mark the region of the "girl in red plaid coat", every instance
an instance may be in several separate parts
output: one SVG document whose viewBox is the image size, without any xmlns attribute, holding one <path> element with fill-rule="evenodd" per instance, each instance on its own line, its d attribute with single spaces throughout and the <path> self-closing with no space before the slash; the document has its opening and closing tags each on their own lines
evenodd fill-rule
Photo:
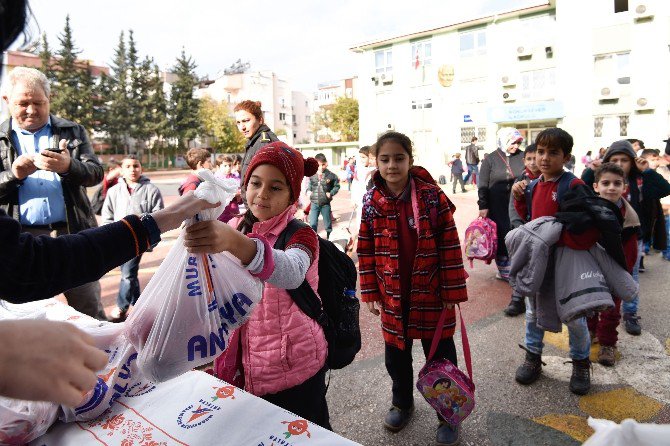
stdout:
<svg viewBox="0 0 670 446">
<path fill-rule="evenodd" d="M 411 351 L 413 339 L 421 339 L 424 355 L 428 354 L 439 317 L 446 306 L 448 315 L 435 358 L 447 358 L 456 365 L 457 361 L 453 337 L 455 322 L 454 304 L 467 301 L 466 278 L 459 239 L 453 216 L 455 207 L 425 169 L 413 165 L 412 144 L 408 136 L 395 132 L 388 132 L 381 136 L 375 145 L 378 169 L 373 178 L 374 187 L 364 196 L 358 246 L 359 268 L 362 300 L 373 314 L 380 315 L 385 343 L 385 361 L 387 370 L 392 380 L 392 405 L 384 421 L 385 427 L 394 432 L 401 430 L 408 422 L 414 410 L 413 394 L 414 380 Z M 441 422 L 437 432 L 438 444 L 453 444 L 458 441 L 458 429 Z"/>
</svg>

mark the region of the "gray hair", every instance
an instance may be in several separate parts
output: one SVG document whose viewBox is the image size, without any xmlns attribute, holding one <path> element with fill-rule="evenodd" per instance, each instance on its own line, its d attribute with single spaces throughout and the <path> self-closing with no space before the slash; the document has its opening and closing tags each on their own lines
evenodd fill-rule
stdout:
<svg viewBox="0 0 670 446">
<path fill-rule="evenodd" d="M 45 93 L 48 98 L 50 95 L 50 84 L 47 78 L 42 72 L 34 68 L 22 67 L 17 67 L 10 71 L 7 77 L 8 82 L 6 82 L 2 92 L 3 96 L 11 97 L 12 91 L 15 86 L 20 83 L 23 83 L 32 88 L 41 88 Z"/>
</svg>

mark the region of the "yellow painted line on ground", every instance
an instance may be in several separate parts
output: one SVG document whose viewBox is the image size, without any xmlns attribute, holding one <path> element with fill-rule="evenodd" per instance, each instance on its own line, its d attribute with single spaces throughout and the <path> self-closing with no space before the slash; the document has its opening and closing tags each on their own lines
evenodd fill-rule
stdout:
<svg viewBox="0 0 670 446">
<path fill-rule="evenodd" d="M 569 342 L 567 326 L 563 325 L 561 333 L 554 333 L 547 331 L 545 333 L 544 342 L 552 345 L 564 351 L 569 351 Z"/>
<path fill-rule="evenodd" d="M 666 350 L 666 355 L 667 353 L 670 357 L 670 339 L 667 339 L 665 344 Z"/>
<path fill-rule="evenodd" d="M 596 418 L 602 418 L 611 420 L 620 423 L 625 419 L 630 418 L 640 422 L 645 422 L 650 420 L 656 416 L 664 406 L 662 403 L 641 394 L 631 387 L 624 387 L 615 390 L 587 395 L 580 398 L 579 405 L 581 410 Z"/>
<path fill-rule="evenodd" d="M 549 414 L 538 418 L 534 418 L 533 421 L 552 428 L 562 432 L 581 442 L 585 441 L 595 432 L 588 424 L 586 418 L 574 415 L 558 414 Z"/>
</svg>

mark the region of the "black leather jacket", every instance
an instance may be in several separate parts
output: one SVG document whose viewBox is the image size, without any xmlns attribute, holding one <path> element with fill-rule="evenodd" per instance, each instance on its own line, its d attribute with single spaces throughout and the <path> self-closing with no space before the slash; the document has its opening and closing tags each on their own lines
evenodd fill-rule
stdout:
<svg viewBox="0 0 670 446">
<path fill-rule="evenodd" d="M 71 157 L 70 170 L 61 179 L 66 209 L 67 228 L 69 233 L 76 233 L 84 229 L 97 226 L 86 192 L 86 187 L 94 186 L 102 181 L 103 175 L 103 169 L 94 153 L 87 134 L 83 126 L 50 114 L 53 133 L 57 140 L 64 139 L 71 141 L 79 140 L 79 144 L 75 147 L 69 149 Z M 18 156 L 19 152 L 12 141 L 11 119 L 0 124 L 0 206 L 7 214 L 19 221 L 18 189 L 23 181 L 16 178 L 11 170 L 12 163 Z"/>
<path fill-rule="evenodd" d="M 241 192 L 241 196 L 246 207 L 247 204 L 246 199 L 246 189 L 244 179 L 245 179 L 246 171 L 253 157 L 260 148 L 272 142 L 279 141 L 278 137 L 273 133 L 267 125 L 263 124 L 257 129 L 255 134 L 249 139 L 245 147 L 245 152 L 240 171 L 240 176 L 242 184 Z"/>
</svg>

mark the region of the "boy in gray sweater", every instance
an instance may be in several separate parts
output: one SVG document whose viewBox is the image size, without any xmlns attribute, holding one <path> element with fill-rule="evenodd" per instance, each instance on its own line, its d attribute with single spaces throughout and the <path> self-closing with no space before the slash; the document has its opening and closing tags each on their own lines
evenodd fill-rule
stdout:
<svg viewBox="0 0 670 446">
<path fill-rule="evenodd" d="M 102 208 L 102 223 L 107 224 L 119 220 L 129 214 L 140 215 L 146 213 L 150 213 L 163 209 L 164 205 L 160 191 L 155 185 L 151 184 L 149 178 L 142 175 L 142 167 L 140 162 L 134 155 L 127 155 L 121 162 L 121 177 L 116 185 L 109 189 Z M 142 256 L 140 255 L 121 265 L 121 278 L 117 300 L 117 307 L 112 313 L 110 320 L 114 322 L 121 322 L 125 320 L 130 306 L 135 304 L 140 294 L 140 286 L 138 276 L 139 265 Z"/>
</svg>

